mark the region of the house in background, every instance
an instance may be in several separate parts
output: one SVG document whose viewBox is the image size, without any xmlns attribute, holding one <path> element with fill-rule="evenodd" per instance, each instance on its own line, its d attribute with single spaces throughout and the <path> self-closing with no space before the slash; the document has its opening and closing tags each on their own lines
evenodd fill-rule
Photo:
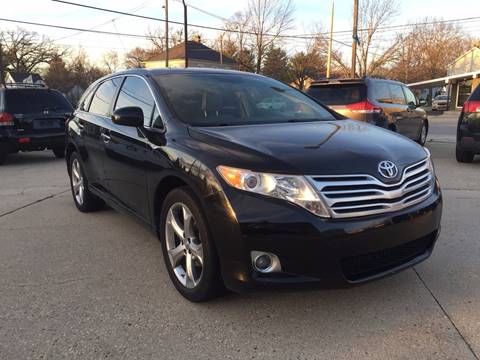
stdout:
<svg viewBox="0 0 480 360">
<path fill-rule="evenodd" d="M 223 69 L 238 70 L 239 67 L 237 62 L 231 58 L 226 56 L 215 50 L 201 43 L 200 38 L 195 39 L 197 40 L 187 42 L 188 48 L 188 67 L 207 68 L 218 68 Z M 181 68 L 185 67 L 185 43 L 181 43 L 169 49 L 169 67 L 174 68 Z M 166 67 L 165 61 L 166 57 L 166 52 L 162 52 L 153 56 L 146 61 L 142 62 L 142 66 L 146 68 L 162 68 Z"/>
<path fill-rule="evenodd" d="M 418 94 L 420 98 L 428 99 L 429 105 L 431 105 L 431 100 L 437 95 L 441 93 L 449 96 L 449 110 L 460 110 L 465 102 L 473 91 L 480 83 L 480 44 L 459 57 L 449 66 L 446 77 L 439 78 L 410 84 L 407 85 Z"/>
<path fill-rule="evenodd" d="M 5 83 L 8 84 L 17 84 L 24 83 L 22 84 L 40 85 L 44 86 L 45 84 L 44 80 L 43 79 L 39 74 L 35 73 L 21 73 L 7 72 L 5 76 Z"/>
</svg>

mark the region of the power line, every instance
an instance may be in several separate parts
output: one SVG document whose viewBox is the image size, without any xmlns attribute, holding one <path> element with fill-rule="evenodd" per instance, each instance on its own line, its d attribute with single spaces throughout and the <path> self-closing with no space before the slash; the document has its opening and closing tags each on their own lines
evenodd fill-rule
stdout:
<svg viewBox="0 0 480 360">
<path fill-rule="evenodd" d="M 60 29 L 67 30 L 86 32 L 93 33 L 108 35 L 119 36 L 132 37 L 137 38 L 150 39 L 155 38 L 152 36 L 138 34 L 120 33 L 107 31 L 87 29 L 82 28 L 72 27 L 57 25 L 41 23 L 26 21 L 11 19 L 4 18 L 0 18 L 0 21 L 2 21 L 22 24 L 29 25 Z"/>
<path fill-rule="evenodd" d="M 128 16 L 140 18 L 147 20 L 151 20 L 156 21 L 165 22 L 165 19 L 147 16 L 143 15 L 133 14 L 126 12 L 115 10 L 98 7 L 89 5 L 77 3 L 64 0 L 50 0 L 52 1 L 65 4 L 86 8 L 94 10 L 101 11 L 123 15 Z M 225 32 L 229 32 L 245 34 L 252 35 L 259 35 L 252 31 L 246 31 L 231 29 L 227 29 L 204 25 L 194 24 L 189 23 L 188 26 L 192 27 Z M 316 35 L 305 36 L 301 35 L 280 35 L 266 33 L 262 35 L 265 36 L 283 38 L 298 38 L 296 39 L 312 38 L 312 39 L 316 37 Z M 169 20 L 169 23 L 180 25 L 184 26 L 184 23 L 176 21 Z M 196 11 L 200 9 L 195 7 Z"/>
</svg>

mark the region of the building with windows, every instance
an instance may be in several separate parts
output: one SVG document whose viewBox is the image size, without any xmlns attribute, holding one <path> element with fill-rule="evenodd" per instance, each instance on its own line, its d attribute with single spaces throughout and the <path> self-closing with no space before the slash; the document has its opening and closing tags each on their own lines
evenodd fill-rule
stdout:
<svg viewBox="0 0 480 360">
<path fill-rule="evenodd" d="M 456 110 L 461 109 L 464 103 L 473 91 L 480 83 L 480 45 L 478 45 L 456 59 L 450 66 L 445 77 L 430 80 L 414 83 L 408 85 L 417 95 L 420 98 L 426 99 L 430 106 L 432 100 L 436 95 L 443 94 L 447 95 L 449 99 L 449 110 Z"/>
</svg>

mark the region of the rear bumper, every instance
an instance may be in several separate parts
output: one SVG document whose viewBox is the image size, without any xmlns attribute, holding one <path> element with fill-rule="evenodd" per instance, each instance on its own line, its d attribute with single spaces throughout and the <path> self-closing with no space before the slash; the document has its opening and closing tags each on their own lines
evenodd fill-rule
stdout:
<svg viewBox="0 0 480 360">
<path fill-rule="evenodd" d="M 250 218 L 246 217 L 239 210 L 237 214 L 238 228 L 226 238 L 216 240 L 220 258 L 223 278 L 227 287 L 238 292 L 266 287 L 307 285 L 328 288 L 345 287 L 370 281 L 408 268 L 428 258 L 431 254 L 440 230 L 440 224 L 442 209 L 442 198 L 438 189 L 431 197 L 422 203 L 399 212 L 346 220 L 328 220 L 322 219 L 294 206 L 284 205 L 262 198 L 252 197 L 248 201 Z M 251 263 L 250 254 L 253 250 L 273 253 L 280 258 L 282 273 L 264 275 L 254 271 Z M 234 224 L 222 223 L 221 227 L 236 228 Z M 232 209 L 237 211 L 236 201 L 232 200 Z M 218 226 L 214 225 L 213 234 L 218 233 Z M 266 215 L 262 218 L 258 217 L 259 212 Z M 216 219 L 217 224 L 222 220 Z"/>
<path fill-rule="evenodd" d="M 474 152 L 478 154 L 480 153 L 480 134 L 476 133 L 472 133 L 465 124 L 460 124 L 457 134 L 457 148 L 464 151 L 469 151 Z"/>
<path fill-rule="evenodd" d="M 20 134 L 15 131 L 3 131 L 0 135 L 0 145 L 9 152 L 28 151 L 32 151 L 63 146 L 65 145 L 65 132 L 59 132 L 43 134 Z"/>
</svg>

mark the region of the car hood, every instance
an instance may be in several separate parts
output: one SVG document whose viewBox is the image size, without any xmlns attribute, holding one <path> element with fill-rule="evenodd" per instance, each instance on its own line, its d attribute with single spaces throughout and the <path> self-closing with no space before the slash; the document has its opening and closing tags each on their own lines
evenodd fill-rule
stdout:
<svg viewBox="0 0 480 360">
<path fill-rule="evenodd" d="M 421 146 L 402 136 L 372 125 L 352 120 L 334 121 L 236 126 L 214 127 L 190 127 L 190 136 L 218 149 L 217 154 L 224 154 L 224 158 L 219 160 L 224 165 L 234 166 L 259 171 L 278 173 L 311 175 L 368 174 L 378 177 L 378 165 L 381 161 L 388 160 L 394 162 L 401 172 L 407 166 L 426 158 L 426 153 Z"/>
</svg>

